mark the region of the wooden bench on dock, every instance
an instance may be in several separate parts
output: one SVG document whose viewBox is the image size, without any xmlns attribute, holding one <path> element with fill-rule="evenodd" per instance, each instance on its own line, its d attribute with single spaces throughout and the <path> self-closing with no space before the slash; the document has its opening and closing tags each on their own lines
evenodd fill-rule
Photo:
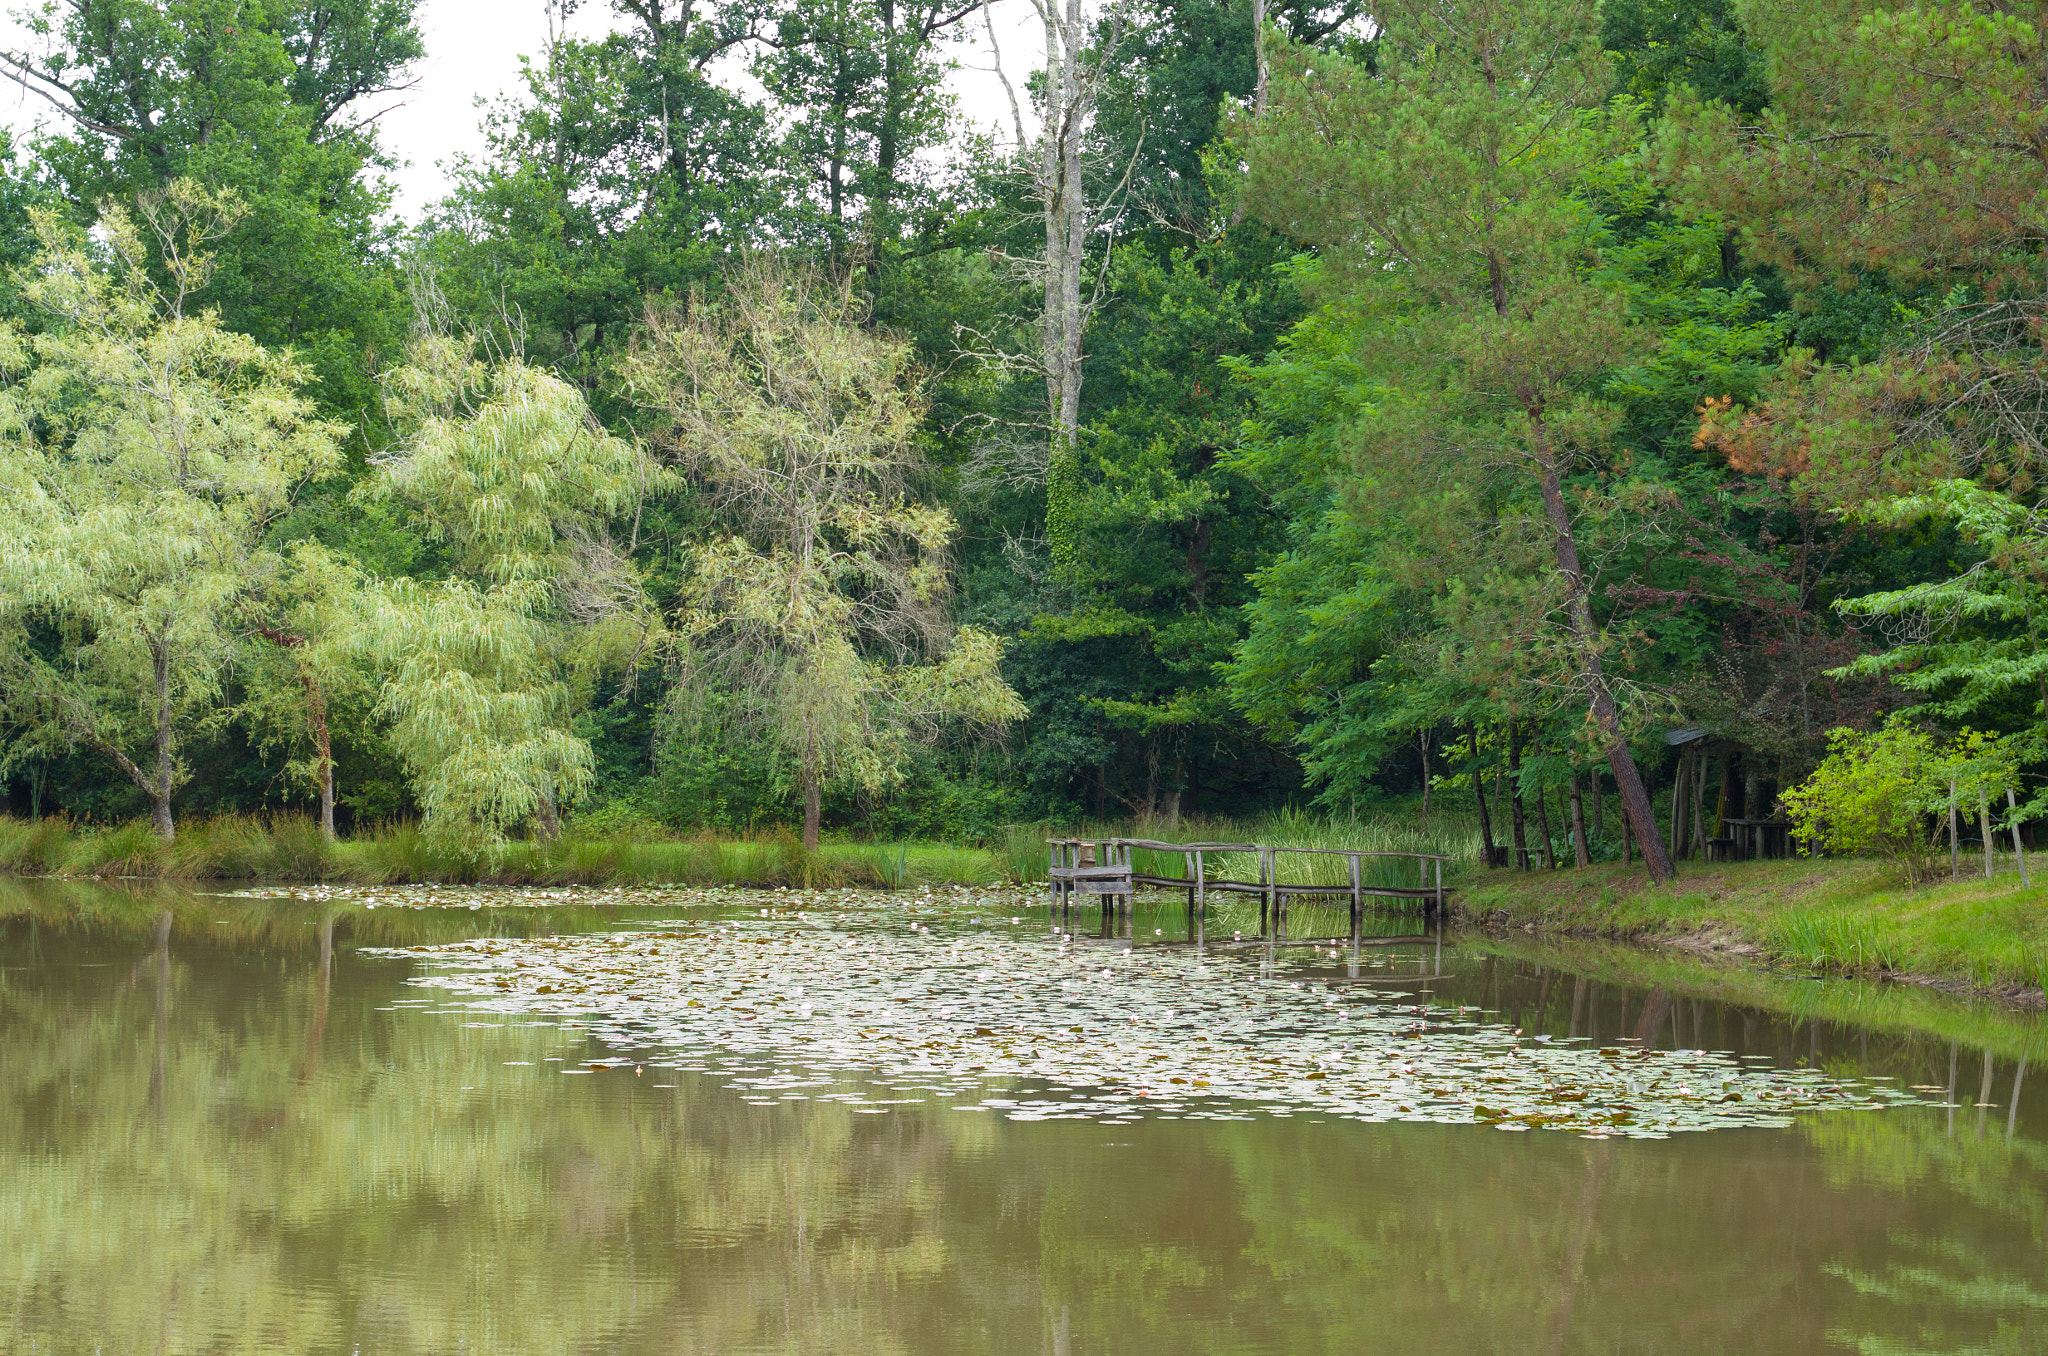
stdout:
<svg viewBox="0 0 2048 1356">
<path fill-rule="evenodd" d="M 1071 916 L 1077 893 L 1101 897 L 1105 923 L 1128 918 L 1133 897 L 1139 888 L 1187 890 L 1190 940 L 1203 938 L 1209 893 L 1256 895 L 1260 901 L 1260 937 L 1284 937 L 1289 899 L 1299 897 L 1348 899 L 1353 938 L 1358 937 L 1367 897 L 1422 901 L 1429 912 L 1441 914 L 1451 889 L 1443 884 L 1443 864 L 1452 858 L 1432 854 L 1336 849 L 1289 848 L 1222 842 L 1173 843 L 1133 838 L 1058 838 L 1046 840 L 1051 852 L 1049 905 L 1054 923 Z M 1346 857 L 1349 879 L 1341 883 L 1286 882 L 1279 879 L 1278 858 L 1283 855 Z M 1421 882 L 1414 887 L 1366 883 L 1362 867 L 1364 858 L 1404 858 L 1418 862 Z M 1225 854 L 1255 854 L 1259 865 L 1259 880 L 1239 880 L 1209 875 L 1210 858 Z M 1133 850 L 1182 856 L 1185 874 L 1174 876 L 1138 871 L 1132 863 Z"/>
</svg>

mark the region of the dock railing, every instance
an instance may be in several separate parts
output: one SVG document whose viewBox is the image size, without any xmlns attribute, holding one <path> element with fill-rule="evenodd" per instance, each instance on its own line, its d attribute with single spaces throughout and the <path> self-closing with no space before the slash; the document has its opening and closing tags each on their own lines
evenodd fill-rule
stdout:
<svg viewBox="0 0 2048 1356">
<path fill-rule="evenodd" d="M 1071 919 L 1076 894 L 1100 896 L 1105 924 L 1128 916 L 1135 893 L 1139 888 L 1186 889 L 1190 939 L 1204 937 L 1209 894 L 1253 894 L 1260 900 L 1260 938 L 1284 936 L 1289 899 L 1297 897 L 1348 898 L 1352 937 L 1359 936 L 1366 898 L 1389 898 L 1424 902 L 1427 911 L 1441 916 L 1450 888 L 1443 883 L 1443 863 L 1456 859 L 1437 854 L 1332 848 L 1300 848 L 1217 842 L 1178 843 L 1122 837 L 1078 838 L 1049 838 L 1049 909 L 1054 926 Z M 1348 880 L 1341 883 L 1282 881 L 1279 859 L 1284 856 L 1325 856 L 1346 858 Z M 1419 883 L 1413 887 L 1367 883 L 1362 862 L 1367 858 L 1413 860 L 1419 867 Z M 1254 855 L 1258 864 L 1257 881 L 1210 875 L 1211 860 L 1222 855 Z M 1174 876 L 1138 870 L 1132 860 L 1133 850 L 1182 856 L 1185 874 Z"/>
</svg>

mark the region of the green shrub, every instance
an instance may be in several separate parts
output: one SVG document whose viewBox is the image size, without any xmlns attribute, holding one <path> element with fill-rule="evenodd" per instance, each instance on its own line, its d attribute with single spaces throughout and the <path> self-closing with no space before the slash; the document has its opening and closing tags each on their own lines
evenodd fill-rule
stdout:
<svg viewBox="0 0 2048 1356">
<path fill-rule="evenodd" d="M 1967 731 L 1944 745 L 1931 733 L 1896 716 L 1876 732 L 1836 729 L 1829 734 L 1829 754 L 1805 781 L 1783 792 L 1794 839 L 1808 852 L 1881 856 L 1910 884 L 1932 879 L 1937 872 L 1939 838 L 1953 805 L 1969 814 L 1980 801 L 1997 799 L 2014 780 L 2010 759 L 1993 737 Z"/>
</svg>

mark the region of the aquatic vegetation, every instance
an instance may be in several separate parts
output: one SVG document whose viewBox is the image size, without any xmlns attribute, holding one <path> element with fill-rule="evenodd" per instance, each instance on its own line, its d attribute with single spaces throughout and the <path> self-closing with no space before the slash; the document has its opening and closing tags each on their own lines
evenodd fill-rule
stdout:
<svg viewBox="0 0 2048 1356">
<path fill-rule="evenodd" d="M 922 896 L 915 902 L 851 892 L 794 893 L 738 916 L 679 915 L 608 933 L 460 942 L 389 950 L 419 967 L 412 983 L 445 992 L 453 1011 L 546 1018 L 586 1028 L 619 1051 L 618 1061 L 725 1074 L 740 1091 L 763 1100 L 822 1098 L 866 1106 L 937 1099 L 1018 1119 L 1235 1119 L 1258 1115 L 1439 1122 L 1641 1138 L 1694 1130 L 1786 1125 L 1800 1112 L 1904 1105 L 1918 1099 L 1886 1083 L 1764 1066 L 1707 1050 L 1664 1051 L 1524 1035 L 1480 1011 L 1429 1002 L 1427 953 L 1320 948 L 1273 955 L 1260 946 L 1207 948 L 1053 936 L 1015 890 Z"/>
</svg>

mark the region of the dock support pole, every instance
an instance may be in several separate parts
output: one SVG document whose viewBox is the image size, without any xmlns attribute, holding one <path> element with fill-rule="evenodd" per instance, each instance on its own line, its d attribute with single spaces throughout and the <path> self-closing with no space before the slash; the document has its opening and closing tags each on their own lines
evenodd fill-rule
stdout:
<svg viewBox="0 0 2048 1356">
<path fill-rule="evenodd" d="M 1351 889 L 1350 904 L 1350 939 L 1354 951 L 1360 943 L 1362 927 L 1361 858 L 1356 852 L 1347 854 Z"/>
</svg>

